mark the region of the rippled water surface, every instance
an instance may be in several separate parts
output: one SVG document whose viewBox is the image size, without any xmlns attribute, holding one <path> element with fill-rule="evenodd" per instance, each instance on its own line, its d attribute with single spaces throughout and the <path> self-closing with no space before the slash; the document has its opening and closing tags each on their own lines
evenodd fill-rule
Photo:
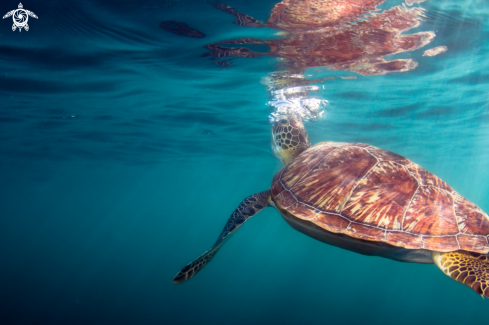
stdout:
<svg viewBox="0 0 489 325">
<path fill-rule="evenodd" d="M 375 257 L 366 257 L 326 245 L 293 230 L 274 209 L 266 209 L 243 226 L 204 270 L 188 283 L 174 286 L 170 280 L 180 268 L 211 246 L 231 212 L 246 196 L 269 188 L 272 176 L 282 167 L 270 151 L 269 96 L 262 80 L 272 72 L 283 71 L 284 63 L 272 56 L 232 59 L 230 67 L 218 66 L 206 56 L 205 44 L 244 37 L 267 39 L 281 37 L 271 28 L 253 29 L 233 24 L 234 18 L 201 0 L 31 1 L 22 4 L 40 18 L 29 18 L 30 31 L 12 32 L 12 18 L 0 20 L 0 248 L 0 282 L 1 322 L 5 324 L 332 324 L 344 323 L 399 324 L 462 324 L 486 322 L 489 305 L 469 289 L 444 276 L 434 265 L 406 264 Z M 323 68 L 307 69 L 307 79 L 334 78 L 315 83 L 320 90 L 313 95 L 330 101 L 320 121 L 305 123 L 312 141 L 365 142 L 403 155 L 444 179 L 462 195 L 489 212 L 489 123 L 488 90 L 489 14 L 486 1 L 427 1 L 420 4 L 426 11 L 423 24 L 409 32 L 434 31 L 436 36 L 428 47 L 392 56 L 419 62 L 415 70 L 368 77 L 349 71 L 334 71 Z M 277 1 L 228 0 L 228 4 L 264 22 Z M 160 28 L 160 21 L 179 21 L 207 35 L 201 39 L 178 36 Z M 446 45 L 448 51 L 433 57 L 421 56 L 427 48 Z M 8 0 L 0 3 L 3 13 L 17 8 L 18 2 Z M 390 0 L 379 7 L 386 9 L 403 2 Z"/>
</svg>

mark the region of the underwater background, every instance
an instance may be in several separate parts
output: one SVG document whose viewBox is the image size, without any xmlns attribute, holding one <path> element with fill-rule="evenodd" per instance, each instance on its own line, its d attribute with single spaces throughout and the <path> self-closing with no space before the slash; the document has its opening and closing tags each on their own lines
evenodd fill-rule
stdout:
<svg viewBox="0 0 489 325">
<path fill-rule="evenodd" d="M 487 322 L 489 303 L 464 286 L 446 277 L 435 265 L 407 264 L 376 257 L 367 257 L 321 243 L 293 230 L 274 209 L 265 209 L 239 230 L 205 269 L 188 282 L 177 286 L 170 281 L 180 268 L 211 247 L 232 211 L 246 196 L 269 188 L 273 175 L 282 167 L 270 150 L 269 97 L 261 78 L 281 69 L 277 58 L 265 56 L 254 59 L 236 58 L 229 67 L 216 66 L 208 57 L 201 57 L 208 43 L 241 37 L 274 38 L 277 30 L 248 28 L 233 24 L 234 18 L 201 0 L 27 1 L 22 4 L 39 18 L 29 18 L 29 31 L 11 31 L 12 18 L 0 20 L 0 280 L 0 324 L 314 324 L 463 324 Z M 420 5 L 426 10 L 425 22 L 411 32 L 434 31 L 436 36 L 428 47 L 402 54 L 402 58 L 413 58 L 420 64 L 412 71 L 367 77 L 353 72 L 313 69 L 306 74 L 337 77 L 320 83 L 317 96 L 330 101 L 321 120 L 306 123 L 311 141 L 364 142 L 401 154 L 442 178 L 463 196 L 489 212 L 489 117 L 488 94 L 489 11 L 486 0 L 428 0 Z M 227 0 L 228 4 L 264 22 L 277 1 Z M 171 34 L 159 27 L 160 21 L 179 21 L 207 35 L 201 39 Z M 421 56 L 426 48 L 447 45 L 448 51 L 435 57 Z M 18 1 L 1 1 L 2 15 L 18 7 Z M 387 0 L 380 9 L 402 4 L 401 0 Z"/>
</svg>

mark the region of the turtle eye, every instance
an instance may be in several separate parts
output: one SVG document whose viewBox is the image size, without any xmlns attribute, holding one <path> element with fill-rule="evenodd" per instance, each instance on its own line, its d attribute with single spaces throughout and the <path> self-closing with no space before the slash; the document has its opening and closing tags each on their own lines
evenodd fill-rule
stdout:
<svg viewBox="0 0 489 325">
<path fill-rule="evenodd" d="M 282 124 L 287 124 L 288 123 L 286 119 L 281 119 L 280 122 Z"/>
</svg>

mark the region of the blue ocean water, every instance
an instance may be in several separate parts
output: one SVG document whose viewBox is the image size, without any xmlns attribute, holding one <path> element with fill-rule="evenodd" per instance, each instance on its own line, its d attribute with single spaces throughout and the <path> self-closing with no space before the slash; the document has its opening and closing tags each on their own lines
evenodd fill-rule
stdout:
<svg viewBox="0 0 489 325">
<path fill-rule="evenodd" d="M 338 324 L 480 323 L 486 321 L 489 304 L 468 288 L 449 279 L 433 265 L 408 264 L 375 257 L 367 257 L 326 245 L 293 230 L 274 209 L 266 209 L 241 228 L 207 267 L 189 282 L 176 286 L 170 281 L 180 268 L 211 247 L 232 211 L 246 196 L 269 188 L 272 176 L 282 167 L 270 151 L 269 97 L 261 78 L 282 68 L 276 57 L 234 58 L 230 67 L 218 67 L 204 55 L 208 43 L 243 37 L 272 38 L 277 31 L 233 25 L 234 18 L 200 0 L 170 0 L 30 1 L 22 3 L 39 17 L 29 19 L 30 31 L 13 32 L 11 17 L 0 22 L 0 306 L 1 324 Z M 412 71 L 366 77 L 352 72 L 309 69 L 307 78 L 355 75 L 356 79 L 337 78 L 320 82 L 318 96 L 330 101 L 321 120 L 305 123 L 312 142 L 331 141 L 367 143 L 402 154 L 435 174 L 484 210 L 489 212 L 489 151 L 488 62 L 489 14 L 485 1 L 428 1 L 420 5 L 427 10 L 424 23 L 410 32 L 435 31 L 437 37 L 425 48 L 397 55 L 417 60 L 419 66 Z M 226 3 L 264 22 L 277 1 L 230 0 Z M 160 21 L 181 21 L 207 35 L 203 38 L 185 38 L 160 29 Z M 449 51 L 433 57 L 421 56 L 426 48 L 446 45 Z M 3 0 L 0 6 L 4 13 L 17 8 L 17 1 Z M 403 2 L 390 0 L 380 7 L 388 8 Z"/>
</svg>

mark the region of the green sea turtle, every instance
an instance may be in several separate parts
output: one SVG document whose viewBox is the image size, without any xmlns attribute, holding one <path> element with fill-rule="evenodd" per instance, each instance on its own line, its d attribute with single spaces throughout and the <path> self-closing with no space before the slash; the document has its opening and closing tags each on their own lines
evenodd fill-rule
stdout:
<svg viewBox="0 0 489 325">
<path fill-rule="evenodd" d="M 37 15 L 32 12 L 28 10 L 23 9 L 23 7 L 22 3 L 19 3 L 18 8 L 9 12 L 3 16 L 3 19 L 13 16 L 13 21 L 12 30 L 14 31 L 18 28 L 20 33 L 23 27 L 27 32 L 29 29 L 29 27 L 27 23 L 28 21 L 28 17 L 30 16 L 37 19 L 38 17 Z"/>
<path fill-rule="evenodd" d="M 295 229 L 322 242 L 362 254 L 382 257 L 404 262 L 435 264 L 449 277 L 470 287 L 482 296 L 489 297 L 489 217 L 477 206 L 461 196 L 442 180 L 409 160 L 397 154 L 365 144 L 324 142 L 311 146 L 303 123 L 293 118 L 283 118 L 274 123 L 272 130 L 272 147 L 276 156 L 285 166 L 272 178 L 271 189 L 247 197 L 232 214 L 218 239 L 212 248 L 186 266 L 174 277 L 173 282 L 177 284 L 188 280 L 206 265 L 228 239 L 244 222 L 267 206 L 275 207 L 286 221 Z"/>
</svg>

